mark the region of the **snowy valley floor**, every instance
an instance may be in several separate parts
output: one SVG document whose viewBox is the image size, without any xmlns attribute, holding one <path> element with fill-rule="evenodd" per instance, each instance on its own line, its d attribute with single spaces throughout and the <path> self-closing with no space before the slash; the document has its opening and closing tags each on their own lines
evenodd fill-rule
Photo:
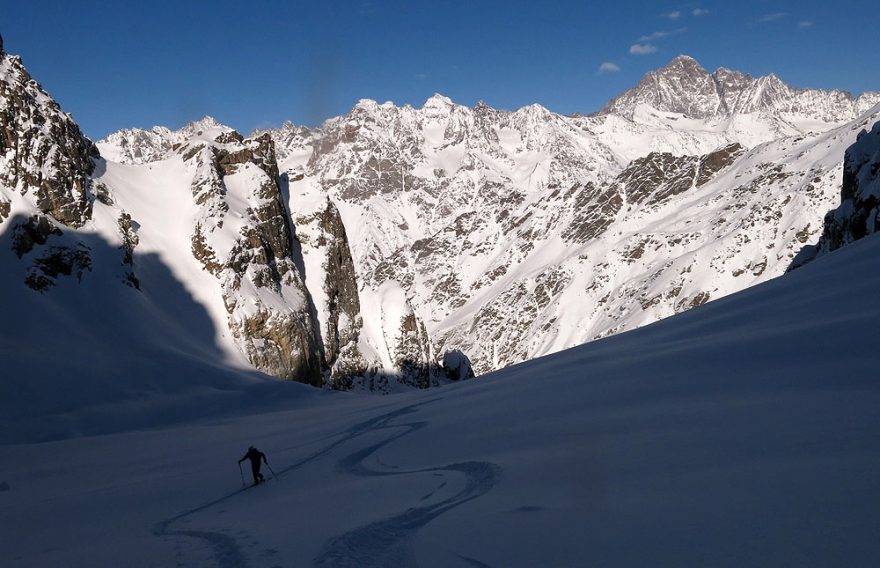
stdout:
<svg viewBox="0 0 880 568">
<path fill-rule="evenodd" d="M 420 566 L 424 567 L 603 566 L 874 566 L 880 563 L 880 356 L 877 345 L 880 316 L 880 239 L 874 237 L 847 247 L 784 277 L 648 327 L 507 369 L 458 386 L 379 398 L 348 394 L 293 397 L 278 411 L 197 419 L 185 425 L 55 441 L 0 446 L 0 566 Z M 266 452 L 278 479 L 243 491 L 236 461 L 251 443 Z"/>
</svg>

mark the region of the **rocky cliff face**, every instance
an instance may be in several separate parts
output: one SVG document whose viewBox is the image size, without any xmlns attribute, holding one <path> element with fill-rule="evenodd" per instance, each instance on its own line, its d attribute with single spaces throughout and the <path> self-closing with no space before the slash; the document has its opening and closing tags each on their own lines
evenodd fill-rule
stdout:
<svg viewBox="0 0 880 568">
<path fill-rule="evenodd" d="M 301 206 L 293 215 L 303 263 L 303 270 L 314 301 L 315 318 L 318 325 L 326 361 L 331 370 L 329 382 L 334 388 L 345 389 L 351 388 L 354 380 L 366 373 L 369 365 L 358 348 L 360 331 L 363 324 L 356 276 L 344 225 L 337 209 L 331 201 L 325 200 L 312 203 L 313 207 Z"/>
<path fill-rule="evenodd" d="M 791 268 L 796 268 L 814 259 L 817 255 L 827 253 L 874 233 L 880 231 L 880 122 L 876 122 L 870 130 L 861 130 L 858 135 L 854 144 L 847 149 L 843 164 L 839 206 L 825 215 L 822 235 L 816 246 L 805 247 Z"/>
<path fill-rule="evenodd" d="M 295 241 L 281 190 L 273 142 L 267 135 L 247 140 L 233 130 L 207 126 L 194 137 L 173 147 L 193 174 L 191 188 L 194 200 L 202 209 L 192 237 L 192 255 L 220 281 L 225 308 L 229 315 L 229 328 L 255 367 L 271 375 L 319 385 L 323 384 L 324 362 L 310 308 L 311 298 L 296 267 Z"/>
<path fill-rule="evenodd" d="M 835 211 L 826 216 L 824 237 L 820 242 L 820 249 L 824 251 L 832 250 L 876 232 L 880 229 L 880 151 L 880 123 L 875 123 L 870 131 L 861 131 L 855 144 L 848 149 L 844 161 L 841 191 L 841 206 Z"/>
<path fill-rule="evenodd" d="M 23 283 L 37 292 L 44 293 L 57 284 L 62 277 L 72 277 L 79 282 L 92 268 L 91 248 L 70 229 L 80 228 L 91 220 L 93 207 L 90 178 L 99 155 L 96 146 L 85 137 L 69 115 L 64 112 L 29 74 L 18 57 L 5 52 L 0 37 L 0 224 L 7 223 L 12 248 L 21 265 L 4 267 L 9 272 L 21 271 Z"/>
<path fill-rule="evenodd" d="M 31 197 L 41 212 L 70 227 L 80 227 L 91 218 L 92 199 L 89 192 L 89 177 L 94 169 L 93 160 L 98 157 L 98 150 L 82 133 L 74 122 L 27 72 L 19 57 L 7 54 L 0 49 L 0 182 L 9 189 Z"/>
</svg>

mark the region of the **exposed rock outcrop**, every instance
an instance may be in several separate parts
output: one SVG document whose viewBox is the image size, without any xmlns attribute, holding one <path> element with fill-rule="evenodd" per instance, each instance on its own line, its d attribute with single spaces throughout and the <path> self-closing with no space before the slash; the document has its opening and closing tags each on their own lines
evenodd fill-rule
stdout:
<svg viewBox="0 0 880 568">
<path fill-rule="evenodd" d="M 324 288 L 329 301 L 329 326 L 326 336 L 329 341 L 325 340 L 325 350 L 328 362 L 331 366 L 338 357 L 342 348 L 350 343 L 356 343 L 360 327 L 357 320 L 360 312 L 360 305 L 357 280 L 354 266 L 344 225 L 338 211 L 330 200 L 319 216 L 319 227 L 329 237 L 325 240 L 319 241 L 317 246 L 327 246 L 326 259 L 326 274 Z"/>
<path fill-rule="evenodd" d="M 2 224 L 5 219 L 9 217 L 11 210 L 11 203 L 7 200 L 0 197 L 0 224 Z"/>
<path fill-rule="evenodd" d="M 319 326 L 325 360 L 331 370 L 330 385 L 335 388 L 346 389 L 351 387 L 354 377 L 363 375 L 368 366 L 358 348 L 359 335 L 363 323 L 360 313 L 360 302 L 357 278 L 343 221 L 336 206 L 329 200 L 324 200 L 307 211 L 296 211 L 295 218 L 297 238 L 304 264 L 303 268 L 314 304 L 316 320 Z"/>
<path fill-rule="evenodd" d="M 274 145 L 269 135 L 247 140 L 234 131 L 218 127 L 214 133 L 208 128 L 199 132 L 199 136 L 174 148 L 193 171 L 192 193 L 202 212 L 194 230 L 191 247 L 193 255 L 221 284 L 223 300 L 229 315 L 229 329 L 252 364 L 268 374 L 316 385 L 323 384 L 324 363 L 315 321 L 310 310 L 311 298 L 297 270 L 294 255 L 294 237 L 281 190 Z M 236 237 L 230 246 L 223 228 L 236 230 Z"/>
<path fill-rule="evenodd" d="M 396 344 L 392 349 L 392 359 L 400 374 L 399 382 L 423 389 L 432 386 L 433 370 L 437 367 L 432 356 L 430 342 L 423 323 L 416 318 L 415 314 L 409 313 L 400 320 L 400 330 Z"/>
<path fill-rule="evenodd" d="M 76 124 L 26 71 L 19 57 L 0 53 L 0 183 L 13 190 L 33 195 L 34 202 L 41 211 L 67 226 L 80 227 L 91 218 L 92 199 L 89 193 L 90 176 L 94 169 L 94 159 L 99 156 L 96 146 L 83 135 Z"/>
<path fill-rule="evenodd" d="M 825 215 L 822 235 L 816 245 L 805 247 L 791 265 L 791 269 L 797 268 L 813 260 L 816 256 L 836 250 L 848 244 L 880 231 L 880 122 L 876 122 L 870 130 L 863 130 L 859 133 L 855 143 L 846 150 L 843 167 L 839 206 Z"/>
<path fill-rule="evenodd" d="M 473 379 L 475 375 L 469 358 L 462 352 L 458 350 L 453 350 L 445 353 L 442 359 L 442 365 L 448 379 L 455 381 Z"/>
<path fill-rule="evenodd" d="M 647 156 L 632 161 L 617 178 L 617 182 L 625 189 L 627 203 L 636 204 L 655 205 L 694 187 L 701 187 L 711 180 L 723 169 L 729 166 L 746 151 L 740 144 L 735 143 L 702 156 L 677 156 L 664 152 L 651 152 Z"/>
<path fill-rule="evenodd" d="M 57 247 L 51 246 L 46 248 L 40 256 L 34 260 L 33 265 L 25 279 L 25 284 L 35 290 L 41 292 L 45 291 L 56 283 L 58 275 L 74 276 L 77 281 L 81 281 L 84 273 L 91 270 L 92 263 L 91 252 L 89 248 L 80 242 L 76 247 L 62 246 Z"/>
<path fill-rule="evenodd" d="M 89 247 L 80 241 L 61 238 L 65 235 L 48 216 L 35 215 L 29 218 L 18 218 L 12 221 L 12 249 L 19 259 L 26 257 L 29 264 L 24 282 L 29 287 L 39 292 L 43 292 L 55 285 L 58 275 L 73 276 L 80 282 L 84 273 L 91 270 L 92 261 Z"/>
<path fill-rule="evenodd" d="M 123 253 L 122 263 L 126 269 L 124 279 L 127 284 L 137 289 L 140 289 L 140 283 L 134 271 L 134 253 L 135 249 L 139 243 L 139 238 L 136 232 L 138 225 L 127 212 L 122 211 L 117 222 L 122 243 L 120 247 Z"/>
<path fill-rule="evenodd" d="M 841 206 L 825 216 L 824 233 L 818 244 L 819 252 L 829 252 L 880 230 L 880 153 L 880 121 L 869 131 L 862 131 L 853 145 L 847 150 L 844 161 L 841 191 Z"/>
<path fill-rule="evenodd" d="M 61 236 L 62 232 L 48 217 L 40 215 L 35 215 L 22 222 L 18 223 L 11 229 L 13 233 L 12 244 L 13 250 L 20 259 L 31 251 L 35 246 L 46 244 L 50 236 Z"/>
</svg>

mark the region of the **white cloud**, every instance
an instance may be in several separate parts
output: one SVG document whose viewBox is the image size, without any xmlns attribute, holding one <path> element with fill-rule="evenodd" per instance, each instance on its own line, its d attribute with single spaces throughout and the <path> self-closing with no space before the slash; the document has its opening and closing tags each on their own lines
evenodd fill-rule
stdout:
<svg viewBox="0 0 880 568">
<path fill-rule="evenodd" d="M 649 42 L 668 37 L 679 34 L 685 32 L 687 28 L 683 27 L 674 30 L 668 31 L 656 31 L 650 34 L 646 35 L 640 37 L 638 41 L 641 42 Z"/>
<path fill-rule="evenodd" d="M 777 21 L 786 17 L 788 14 L 784 12 L 778 12 L 766 14 L 758 19 L 758 23 L 767 23 Z"/>
<path fill-rule="evenodd" d="M 637 43 L 632 45 L 629 49 L 629 53 L 633 55 L 645 55 L 653 53 L 657 51 L 657 47 L 650 43 Z"/>
<path fill-rule="evenodd" d="M 426 79 L 428 76 L 428 74 L 426 73 L 417 73 L 415 76 L 417 79 L 422 80 Z"/>
<path fill-rule="evenodd" d="M 813 22 L 811 21 L 802 21 L 798 22 L 797 27 L 800 29 L 805 29 L 809 28 L 813 26 Z"/>
<path fill-rule="evenodd" d="M 692 10 L 691 14 L 696 17 L 702 16 L 708 14 L 709 10 L 708 9 L 700 8 L 696 8 Z"/>
<path fill-rule="evenodd" d="M 620 67 L 614 63 L 610 62 L 603 62 L 599 67 L 598 71 L 600 74 L 620 72 Z"/>
<path fill-rule="evenodd" d="M 675 10 L 677 11 L 673 11 L 666 13 L 661 14 L 660 16 L 667 19 L 672 20 L 676 20 L 680 19 L 682 15 L 681 11 Z"/>
</svg>

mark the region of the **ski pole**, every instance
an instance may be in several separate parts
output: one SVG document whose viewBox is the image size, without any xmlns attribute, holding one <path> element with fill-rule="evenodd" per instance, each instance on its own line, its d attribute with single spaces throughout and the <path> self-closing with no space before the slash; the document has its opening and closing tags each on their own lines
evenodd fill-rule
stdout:
<svg viewBox="0 0 880 568">
<path fill-rule="evenodd" d="M 274 479 L 277 480 L 277 476 L 274 471 L 269 464 L 267 460 L 266 463 L 266 464 L 272 474 Z"/>
<path fill-rule="evenodd" d="M 245 485 L 243 474 L 241 467 L 241 462 L 238 462 L 240 473 L 242 483 L 242 487 L 246 486 Z"/>
</svg>

